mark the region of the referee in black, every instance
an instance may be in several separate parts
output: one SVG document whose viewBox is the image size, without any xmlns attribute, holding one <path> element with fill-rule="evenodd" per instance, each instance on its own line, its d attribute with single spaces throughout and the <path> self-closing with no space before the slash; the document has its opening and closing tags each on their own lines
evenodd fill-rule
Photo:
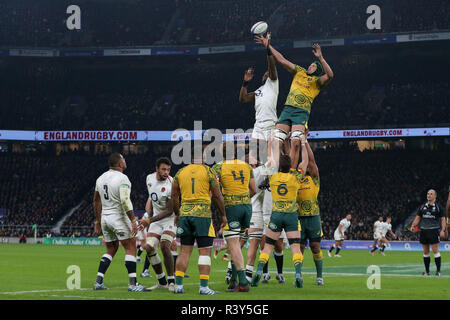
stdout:
<svg viewBox="0 0 450 320">
<path fill-rule="evenodd" d="M 437 195 L 435 190 L 431 189 L 427 192 L 427 202 L 419 207 L 416 217 L 412 223 L 411 230 L 418 224 L 420 231 L 419 235 L 420 241 L 423 247 L 423 253 L 425 268 L 424 276 L 429 276 L 430 270 L 430 244 L 432 249 L 435 260 L 436 268 L 436 276 L 440 276 L 441 258 L 438 246 L 441 237 L 444 240 L 446 228 L 446 215 L 443 208 L 436 202 Z"/>
</svg>

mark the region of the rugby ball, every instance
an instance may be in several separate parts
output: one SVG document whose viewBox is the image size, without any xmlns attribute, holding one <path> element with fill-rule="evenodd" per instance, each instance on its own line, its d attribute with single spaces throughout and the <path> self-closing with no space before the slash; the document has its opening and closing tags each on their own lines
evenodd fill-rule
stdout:
<svg viewBox="0 0 450 320">
<path fill-rule="evenodd" d="M 268 24 L 267 23 L 263 21 L 259 21 L 252 26 L 250 30 L 252 34 L 256 35 L 260 35 L 266 32 L 268 28 Z"/>
</svg>

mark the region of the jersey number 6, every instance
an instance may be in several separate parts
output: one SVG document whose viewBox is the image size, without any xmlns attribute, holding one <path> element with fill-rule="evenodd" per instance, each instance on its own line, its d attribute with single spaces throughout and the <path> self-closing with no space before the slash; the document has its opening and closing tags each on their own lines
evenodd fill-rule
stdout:
<svg viewBox="0 0 450 320">
<path fill-rule="evenodd" d="M 280 184 L 277 189 L 277 193 L 282 196 L 287 194 L 288 190 L 286 186 L 288 185 L 285 184 Z"/>
</svg>

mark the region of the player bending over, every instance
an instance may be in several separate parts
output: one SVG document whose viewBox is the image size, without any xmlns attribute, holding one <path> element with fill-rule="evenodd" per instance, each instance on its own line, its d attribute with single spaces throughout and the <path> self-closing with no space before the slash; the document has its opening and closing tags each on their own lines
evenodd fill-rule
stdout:
<svg viewBox="0 0 450 320">
<path fill-rule="evenodd" d="M 151 264 L 157 276 L 158 284 L 148 289 L 150 290 L 159 289 L 169 289 L 169 291 L 174 291 L 175 282 L 174 273 L 174 262 L 171 251 L 171 245 L 175 237 L 175 229 L 173 209 L 173 204 L 171 200 L 172 177 L 170 175 L 171 163 L 168 158 L 163 157 L 156 160 L 156 172 L 148 175 L 146 179 L 147 189 L 148 187 L 149 198 L 146 204 L 146 210 L 150 217 L 146 219 L 141 219 L 140 224 L 143 228 L 148 228 L 148 233 L 145 248 Z M 167 281 L 163 269 L 161 260 L 157 252 L 159 244 L 163 255 L 167 274 Z"/>
<path fill-rule="evenodd" d="M 347 214 L 345 218 L 341 220 L 339 224 L 334 233 L 335 244 L 328 250 L 328 256 L 331 257 L 331 254 L 334 249 L 336 249 L 336 253 L 335 253 L 334 257 L 342 257 L 338 254 L 342 248 L 343 243 L 345 238 L 346 237 L 344 233 L 349 228 L 351 224 L 350 219 L 351 221 L 351 214 Z"/>
<path fill-rule="evenodd" d="M 322 272 L 323 266 L 323 257 L 320 244 L 323 235 L 319 208 L 318 197 L 320 186 L 320 180 L 318 167 L 315 161 L 314 155 L 308 141 L 306 141 L 306 146 L 309 160 L 306 174 L 301 181 L 300 190 L 297 197 L 299 219 L 301 226 L 301 233 L 300 248 L 303 255 L 304 253 L 307 241 L 309 240 L 309 246 L 311 250 L 315 264 L 317 277 L 316 280 L 316 284 L 320 286 L 324 284 Z"/>
<path fill-rule="evenodd" d="M 300 188 L 300 184 L 308 165 L 308 155 L 305 144 L 305 136 L 301 137 L 302 155 L 302 160 L 297 171 L 290 168 L 291 164 L 291 158 L 287 155 L 280 156 L 279 171 L 269 178 L 273 201 L 273 209 L 266 235 L 266 242 L 259 258 L 257 270 L 251 281 L 251 286 L 258 286 L 259 282 L 261 278 L 264 265 L 267 263 L 270 254 L 283 229 L 285 230 L 293 256 L 293 262 L 295 269 L 295 287 L 299 288 L 303 287 L 303 281 L 301 271 L 303 260 L 303 256 L 300 250 L 300 232 L 301 228 L 298 219 L 298 212 L 297 195 Z"/>
<path fill-rule="evenodd" d="M 129 282 L 128 291 L 145 291 L 145 288 L 136 281 L 136 249 L 137 219 L 134 215 L 133 206 L 130 199 L 131 187 L 131 182 L 123 172 L 127 168 L 125 160 L 121 154 L 114 153 L 109 156 L 108 161 L 110 169 L 99 177 L 96 182 L 94 197 L 94 212 L 96 219 L 94 229 L 95 234 L 103 233 L 104 238 L 106 245 L 106 252 L 101 258 L 98 270 L 96 281 L 94 285 L 94 290 L 103 290 L 107 289 L 103 283 L 103 278 L 119 247 L 119 240 L 125 249 L 125 265 L 128 272 Z"/>
<path fill-rule="evenodd" d="M 200 288 L 199 293 L 203 295 L 213 295 L 219 292 L 210 289 L 208 285 L 210 272 L 211 258 L 211 250 L 215 236 L 212 220 L 210 191 L 221 218 L 221 228 L 225 226 L 227 222 L 225 214 L 224 201 L 214 171 L 209 167 L 203 164 L 201 159 L 194 158 L 193 164 L 188 165 L 178 171 L 174 179 L 172 186 L 172 198 L 176 215 L 177 235 L 180 239 L 181 245 L 180 253 L 177 259 L 175 276 L 176 276 L 175 294 L 184 293 L 183 282 L 184 275 L 187 269 L 190 257 L 193 249 L 196 240 L 199 252 L 198 265 L 200 276 Z M 179 198 L 181 194 L 181 204 L 180 206 Z"/>
<path fill-rule="evenodd" d="M 299 159 L 300 141 L 300 137 L 304 136 L 305 128 L 309 118 L 312 104 L 315 98 L 319 93 L 331 80 L 335 75 L 323 57 L 321 48 L 318 44 L 314 44 L 313 49 L 313 54 L 318 60 L 314 61 L 307 70 L 289 61 L 279 52 L 271 46 L 268 38 L 261 36 L 255 36 L 255 42 L 261 44 L 266 47 L 268 55 L 273 55 L 276 61 L 292 74 L 293 78 L 290 90 L 285 103 L 285 106 L 276 125 L 274 136 L 279 142 L 278 146 L 274 144 L 273 147 L 277 147 L 279 151 L 289 132 L 291 132 L 291 150 L 290 154 L 291 160 L 291 168 L 296 168 Z M 277 157 L 273 160 L 277 161 Z"/>
</svg>

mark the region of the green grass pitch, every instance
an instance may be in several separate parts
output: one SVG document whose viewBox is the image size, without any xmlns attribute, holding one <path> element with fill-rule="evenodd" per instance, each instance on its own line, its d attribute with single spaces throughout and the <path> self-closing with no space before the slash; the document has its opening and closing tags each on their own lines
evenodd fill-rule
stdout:
<svg viewBox="0 0 450 320">
<path fill-rule="evenodd" d="M 121 247 L 106 274 L 104 283 L 110 290 L 93 291 L 92 286 L 96 276 L 99 260 L 104 252 L 104 247 L 58 246 L 24 244 L 26 245 L 0 244 L 0 300 L 121 300 L 126 299 L 149 300 L 278 300 L 298 300 L 311 299 L 315 300 L 346 299 L 370 300 L 387 299 L 423 299 L 427 300 L 450 299 L 450 253 L 442 251 L 442 276 L 438 278 L 434 276 L 435 268 L 433 256 L 431 260 L 431 277 L 425 278 L 421 276 L 423 268 L 422 252 L 386 252 L 386 257 L 379 254 L 371 256 L 368 251 L 341 251 L 342 258 L 330 258 L 324 249 L 324 276 L 325 286 L 319 287 L 314 284 L 316 278 L 314 265 L 310 251 L 306 250 L 303 270 L 304 276 L 304 288 L 298 289 L 293 287 L 294 275 L 290 250 L 285 251 L 284 267 L 286 283 L 281 285 L 275 280 L 276 266 L 273 257 L 269 261 L 269 268 L 272 278 L 268 284 L 262 284 L 246 293 L 230 293 L 224 292 L 227 286 L 224 280 L 227 262 L 222 260 L 220 253 L 217 260 L 212 258 L 210 287 L 219 291 L 220 295 L 210 296 L 202 296 L 198 295 L 199 279 L 197 264 L 198 254 L 195 248 L 187 272 L 191 277 L 184 280 L 186 294 L 176 295 L 165 290 L 158 290 L 150 292 L 127 292 L 128 281 L 124 261 L 124 251 Z M 370 290 L 366 287 L 369 275 L 366 268 L 370 265 L 378 265 L 381 269 L 381 288 Z M 69 265 L 78 265 L 81 271 L 81 289 L 69 290 L 66 284 L 70 274 L 66 273 Z M 152 278 L 137 278 L 143 285 L 150 286 L 156 283 L 155 273 L 151 270 Z M 138 266 L 138 275 L 142 271 L 143 261 Z"/>
</svg>

